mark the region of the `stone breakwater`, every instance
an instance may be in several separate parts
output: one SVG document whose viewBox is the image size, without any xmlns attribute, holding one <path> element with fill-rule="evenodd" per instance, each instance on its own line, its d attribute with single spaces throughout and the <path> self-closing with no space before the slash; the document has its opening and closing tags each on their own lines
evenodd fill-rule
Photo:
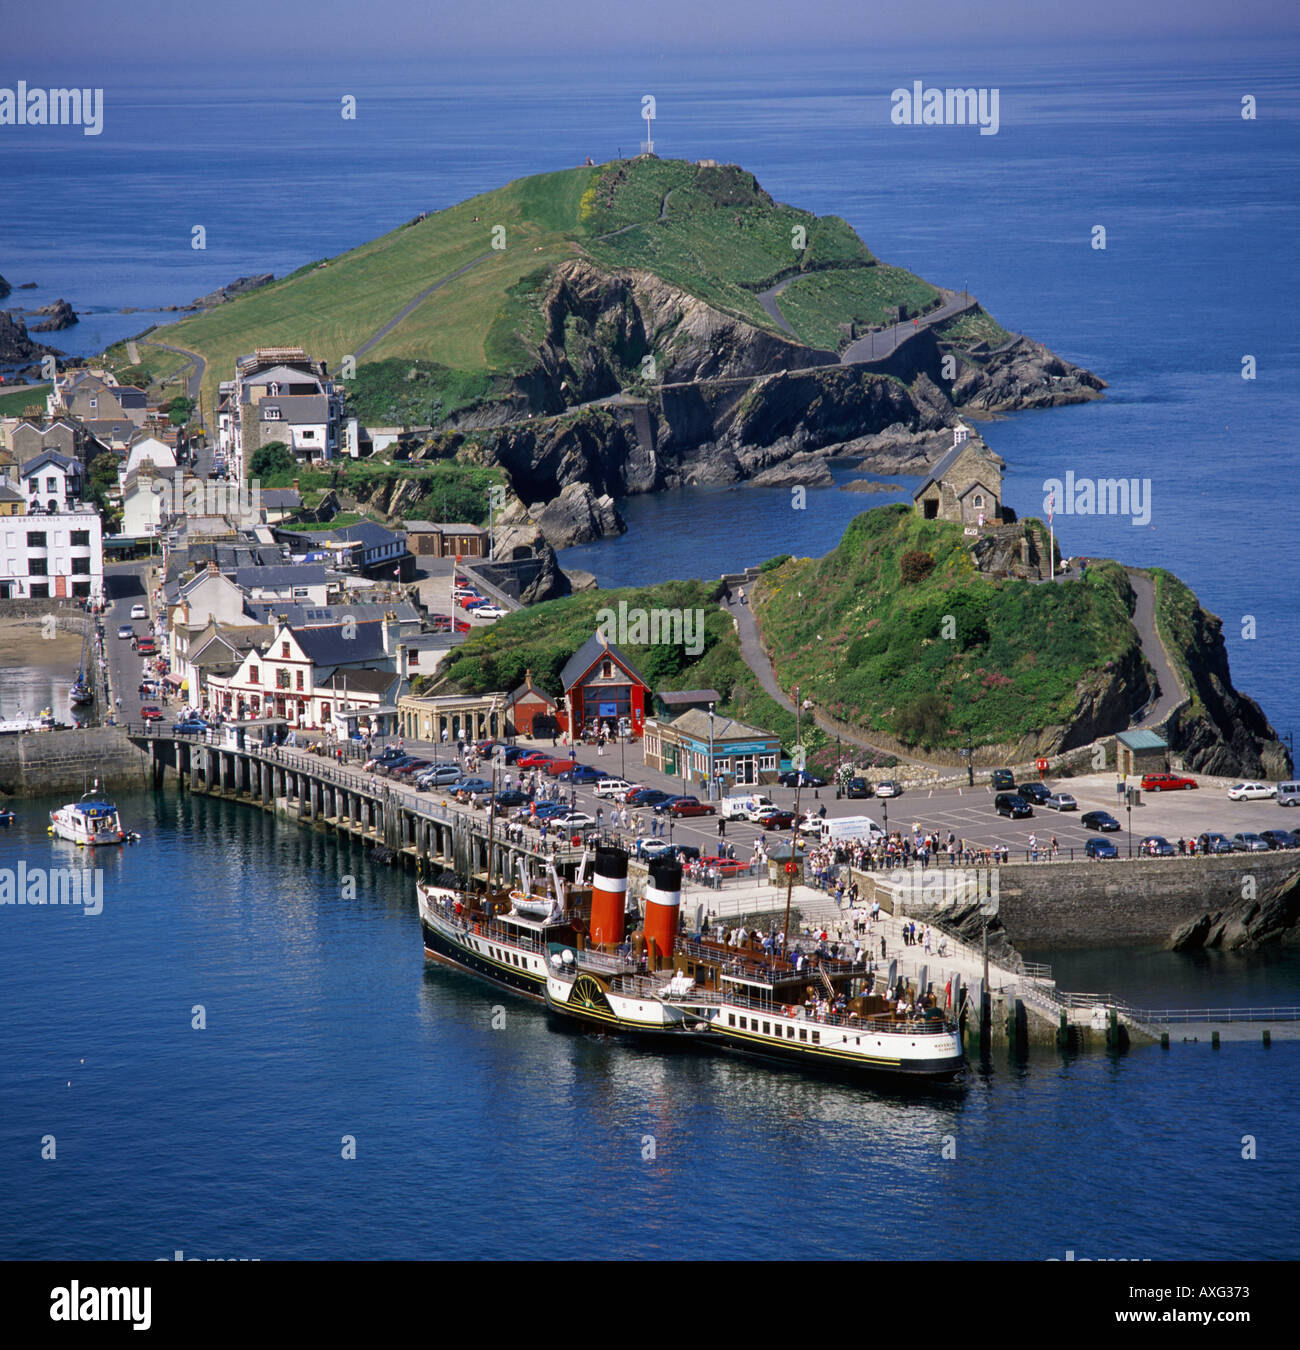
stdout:
<svg viewBox="0 0 1300 1350">
<path fill-rule="evenodd" d="M 0 796 L 20 798 L 66 793 L 76 796 L 87 790 L 89 780 L 98 778 L 112 792 L 148 786 L 149 779 L 142 751 L 132 745 L 122 729 L 111 727 L 38 732 L 0 736 Z"/>
</svg>

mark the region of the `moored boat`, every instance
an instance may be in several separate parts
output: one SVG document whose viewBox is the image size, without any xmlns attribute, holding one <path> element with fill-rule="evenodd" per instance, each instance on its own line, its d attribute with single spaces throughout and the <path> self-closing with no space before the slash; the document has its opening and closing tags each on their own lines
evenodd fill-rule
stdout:
<svg viewBox="0 0 1300 1350">
<path fill-rule="evenodd" d="M 83 846 L 94 846 L 120 844 L 126 841 L 127 835 L 122 826 L 117 807 L 108 800 L 97 784 L 74 803 L 70 803 L 50 813 L 49 834 Z"/>
</svg>

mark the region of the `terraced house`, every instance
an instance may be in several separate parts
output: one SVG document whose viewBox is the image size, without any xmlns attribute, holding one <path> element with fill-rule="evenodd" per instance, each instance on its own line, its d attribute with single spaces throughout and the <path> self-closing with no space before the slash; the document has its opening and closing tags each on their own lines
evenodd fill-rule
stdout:
<svg viewBox="0 0 1300 1350">
<path fill-rule="evenodd" d="M 336 388 L 323 361 L 313 361 L 301 347 L 267 347 L 238 359 L 234 380 L 220 383 L 217 412 L 219 452 L 236 478 L 242 478 L 254 450 L 276 441 L 286 445 L 296 461 L 317 462 L 333 458 L 339 451 L 344 402 L 342 392 Z"/>
</svg>

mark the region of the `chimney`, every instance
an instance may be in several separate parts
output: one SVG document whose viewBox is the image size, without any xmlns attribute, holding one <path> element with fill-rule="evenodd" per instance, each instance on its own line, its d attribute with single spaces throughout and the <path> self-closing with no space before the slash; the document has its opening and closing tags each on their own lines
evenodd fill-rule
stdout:
<svg viewBox="0 0 1300 1350">
<path fill-rule="evenodd" d="M 214 560 L 209 560 L 207 564 L 207 571 L 208 575 L 219 575 L 220 570 L 218 563 Z"/>
<path fill-rule="evenodd" d="M 300 484 L 300 480 L 295 477 L 292 481 L 292 487 L 295 492 L 299 491 Z"/>
<path fill-rule="evenodd" d="M 382 624 L 383 642 L 383 648 L 386 655 L 396 655 L 400 633 L 400 625 L 395 612 L 391 610 L 385 613 Z"/>
</svg>

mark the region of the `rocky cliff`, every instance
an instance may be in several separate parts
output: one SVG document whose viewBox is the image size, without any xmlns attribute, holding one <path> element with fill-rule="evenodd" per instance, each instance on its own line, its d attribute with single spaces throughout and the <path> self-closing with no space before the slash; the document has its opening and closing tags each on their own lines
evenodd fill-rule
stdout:
<svg viewBox="0 0 1300 1350">
<path fill-rule="evenodd" d="M 37 315 L 45 316 L 45 321 L 33 327 L 32 332 L 51 332 L 69 328 L 79 322 L 76 313 L 65 299 L 61 298 L 55 302 L 38 310 Z"/>
<path fill-rule="evenodd" d="M 1180 951 L 1253 948 L 1277 943 L 1300 944 L 1300 861 L 1295 869 L 1279 883 L 1266 884 L 1257 896 L 1242 899 L 1237 904 L 1207 912 L 1179 927 L 1170 939 L 1170 948 Z"/>
</svg>

